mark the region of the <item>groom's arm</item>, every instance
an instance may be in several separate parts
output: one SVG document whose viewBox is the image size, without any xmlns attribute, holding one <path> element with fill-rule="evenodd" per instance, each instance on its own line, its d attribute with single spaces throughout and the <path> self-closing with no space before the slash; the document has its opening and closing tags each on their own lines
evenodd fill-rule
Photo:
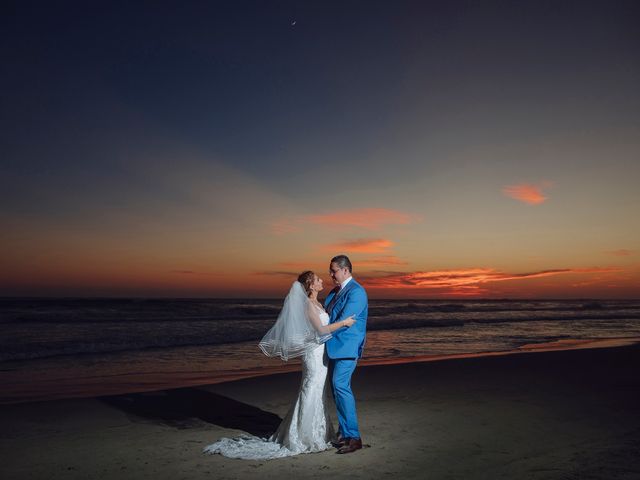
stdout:
<svg viewBox="0 0 640 480">
<path fill-rule="evenodd" d="M 329 334 L 337 330 L 346 326 L 344 321 L 338 321 L 328 325 L 323 325 L 318 313 L 317 309 L 308 301 L 307 312 L 307 319 L 312 327 L 319 333 L 325 335 Z"/>
<path fill-rule="evenodd" d="M 363 311 L 366 307 L 367 303 L 367 296 L 365 290 L 362 288 L 358 288 L 351 291 L 340 314 L 339 318 L 342 320 L 347 318 L 353 316 L 356 321 L 358 320 L 358 317 Z"/>
</svg>

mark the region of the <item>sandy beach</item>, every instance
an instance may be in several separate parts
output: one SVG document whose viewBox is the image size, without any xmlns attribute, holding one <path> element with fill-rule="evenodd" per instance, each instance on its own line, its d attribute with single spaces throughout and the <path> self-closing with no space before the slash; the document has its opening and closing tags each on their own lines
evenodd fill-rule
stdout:
<svg viewBox="0 0 640 480">
<path fill-rule="evenodd" d="M 206 386 L 98 398 L 2 405 L 1 476 L 6 479 L 240 479 L 287 475 L 291 478 L 419 478 L 436 479 L 513 478 L 556 479 L 640 479 L 640 345 L 620 347 L 527 353 L 393 365 L 361 366 L 354 376 L 353 387 L 357 397 L 363 442 L 370 446 L 350 455 L 335 455 L 334 450 L 271 461 L 246 461 L 202 454 L 202 448 L 222 436 L 233 436 L 246 432 L 257 435 L 268 435 L 286 412 L 298 389 L 299 373 L 289 373 Z"/>
</svg>

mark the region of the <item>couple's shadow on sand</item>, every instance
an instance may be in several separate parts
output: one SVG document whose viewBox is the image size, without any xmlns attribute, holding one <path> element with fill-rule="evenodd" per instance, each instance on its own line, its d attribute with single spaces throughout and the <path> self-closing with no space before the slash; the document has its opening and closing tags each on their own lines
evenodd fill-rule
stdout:
<svg viewBox="0 0 640 480">
<path fill-rule="evenodd" d="M 200 426 L 204 422 L 217 425 L 225 428 L 238 429 L 259 437 L 267 437 L 274 433 L 282 419 L 277 415 L 258 408 L 214 393 L 195 388 L 182 388 L 158 392 L 146 393 L 138 393 L 100 397 L 103 402 L 124 412 L 134 421 L 142 420 L 165 424 L 177 428 L 190 428 Z"/>
</svg>

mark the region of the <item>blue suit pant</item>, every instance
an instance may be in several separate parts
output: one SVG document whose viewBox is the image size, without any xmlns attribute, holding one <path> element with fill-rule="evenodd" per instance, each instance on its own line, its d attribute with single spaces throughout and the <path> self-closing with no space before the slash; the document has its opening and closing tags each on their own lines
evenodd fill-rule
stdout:
<svg viewBox="0 0 640 480">
<path fill-rule="evenodd" d="M 356 367 L 357 363 L 357 359 L 336 359 L 332 361 L 333 365 L 332 380 L 333 391 L 338 417 L 339 427 L 340 433 L 343 438 L 360 438 L 360 433 L 358 427 L 355 399 L 351 389 L 351 377 Z"/>
</svg>

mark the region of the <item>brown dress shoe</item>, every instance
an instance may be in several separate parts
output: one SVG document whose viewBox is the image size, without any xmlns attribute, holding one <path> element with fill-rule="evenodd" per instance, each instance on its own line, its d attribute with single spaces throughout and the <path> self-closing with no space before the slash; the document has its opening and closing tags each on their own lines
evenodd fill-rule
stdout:
<svg viewBox="0 0 640 480">
<path fill-rule="evenodd" d="M 344 438 L 340 436 L 339 436 L 337 440 L 332 442 L 331 443 L 333 447 L 338 448 L 344 447 L 344 446 L 348 444 L 350 439 L 348 438 Z"/>
<path fill-rule="evenodd" d="M 361 439 L 350 438 L 348 442 L 335 453 L 341 454 L 345 454 L 354 452 L 357 450 L 362 449 L 362 443 Z"/>
</svg>

